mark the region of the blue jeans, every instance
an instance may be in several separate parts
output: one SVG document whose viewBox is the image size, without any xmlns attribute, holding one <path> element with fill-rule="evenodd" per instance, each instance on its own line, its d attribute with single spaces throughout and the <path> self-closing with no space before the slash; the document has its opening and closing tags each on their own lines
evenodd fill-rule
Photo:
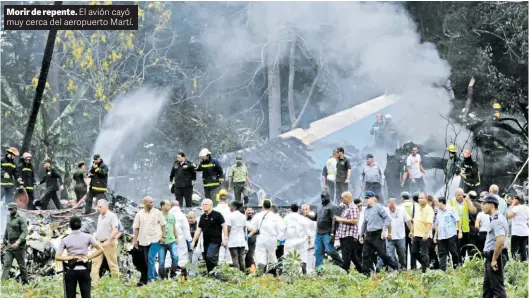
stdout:
<svg viewBox="0 0 529 298">
<path fill-rule="evenodd" d="M 406 239 L 395 239 L 397 240 L 392 240 L 386 241 L 386 247 L 387 255 L 394 260 L 395 264 L 397 261 L 396 255 L 398 256 L 398 263 L 399 263 L 402 270 L 406 270 L 407 269 L 406 248 Z M 395 253 L 396 250 L 396 254 Z"/>
<path fill-rule="evenodd" d="M 332 257 L 336 265 L 341 266 L 343 262 L 340 256 L 336 250 L 335 251 L 334 245 L 329 243 L 330 233 L 322 234 L 317 233 L 315 239 L 315 260 L 316 258 L 315 264 L 316 268 L 321 267 L 323 263 L 324 252 L 327 252 L 328 255 Z"/>
<path fill-rule="evenodd" d="M 176 242 L 171 242 L 173 243 L 165 244 L 160 244 L 159 247 L 159 256 L 158 254 L 159 262 L 159 274 L 162 279 L 166 278 L 167 277 L 165 269 L 165 260 L 167 252 L 168 250 L 170 253 L 172 263 L 171 264 L 171 268 L 172 274 L 175 274 L 178 264 L 178 246 Z"/>
<path fill-rule="evenodd" d="M 212 243 L 204 243 L 204 249 L 203 256 L 206 263 L 207 270 L 208 274 L 210 272 L 218 265 L 219 257 L 220 244 Z"/>
<path fill-rule="evenodd" d="M 156 256 L 159 254 L 160 248 L 161 246 L 159 242 L 155 242 L 157 243 L 151 243 L 148 254 L 148 281 L 152 281 L 156 279 L 158 276 L 155 265 L 156 260 Z"/>
</svg>

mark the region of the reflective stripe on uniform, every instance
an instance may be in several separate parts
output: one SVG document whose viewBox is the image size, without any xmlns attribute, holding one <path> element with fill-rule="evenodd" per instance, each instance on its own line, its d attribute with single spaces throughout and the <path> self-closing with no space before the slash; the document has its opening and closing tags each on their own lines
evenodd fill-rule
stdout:
<svg viewBox="0 0 529 298">
<path fill-rule="evenodd" d="M 25 187 L 26 190 L 33 190 L 33 187 Z"/>
<path fill-rule="evenodd" d="M 4 166 L 8 166 L 14 168 L 16 168 L 16 165 L 12 163 L 1 163 L 2 168 Z"/>
<path fill-rule="evenodd" d="M 0 184 L 0 185 L 5 186 L 3 185 L 8 186 L 12 186 L 15 184 L 11 182 L 4 182 L 6 183 L 3 182 L 1 183 Z"/>
<path fill-rule="evenodd" d="M 23 168 L 22 171 L 32 171 L 32 169 L 30 168 Z"/>
<path fill-rule="evenodd" d="M 205 187 L 218 186 L 221 184 L 218 182 L 213 182 L 215 183 L 210 183 L 202 185 Z"/>
<path fill-rule="evenodd" d="M 209 164 L 202 164 L 201 167 L 203 168 L 207 168 L 215 166 L 215 164 L 211 163 Z"/>
<path fill-rule="evenodd" d="M 92 185 L 91 189 L 93 190 L 102 191 L 106 191 L 107 189 L 108 188 L 94 187 Z"/>
</svg>

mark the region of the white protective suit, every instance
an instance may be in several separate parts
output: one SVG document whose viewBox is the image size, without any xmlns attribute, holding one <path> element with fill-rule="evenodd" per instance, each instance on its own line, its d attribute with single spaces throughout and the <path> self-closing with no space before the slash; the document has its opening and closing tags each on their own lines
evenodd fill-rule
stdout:
<svg viewBox="0 0 529 298">
<path fill-rule="evenodd" d="M 312 233 L 310 223 L 311 220 L 303 216 L 296 212 L 293 212 L 284 217 L 282 229 L 283 229 L 282 233 L 285 239 L 284 250 L 284 256 L 288 255 L 290 252 L 294 251 L 299 254 L 303 263 L 307 263 L 308 247 L 309 247 L 308 238 Z"/>
<path fill-rule="evenodd" d="M 279 215 L 274 214 L 272 211 L 265 211 L 260 212 L 252 218 L 251 224 L 252 228 L 260 231 L 261 232 L 257 235 L 255 253 L 255 263 L 262 265 L 274 264 L 277 263 L 276 251 L 277 249 L 277 241 L 283 238 L 281 224 L 282 226 L 282 220 Z"/>
<path fill-rule="evenodd" d="M 309 219 L 305 217 L 308 221 L 310 241 L 309 248 L 308 247 L 307 263 L 306 268 L 308 273 L 312 272 L 315 268 L 315 261 L 314 248 L 315 238 L 317 231 L 317 222 Z"/>
<path fill-rule="evenodd" d="M 181 267 L 185 266 L 188 262 L 189 258 L 188 254 L 187 241 L 192 241 L 192 236 L 190 233 L 190 228 L 189 223 L 185 214 L 181 211 L 180 207 L 175 206 L 169 211 L 175 218 L 175 222 L 176 230 L 178 237 L 178 265 Z M 165 259 L 169 259 L 170 261 L 170 257 Z"/>
<path fill-rule="evenodd" d="M 228 247 L 221 246 L 219 250 L 219 265 L 222 264 L 232 264 L 231 254 L 230 253 Z M 213 209 L 216 211 L 222 214 L 222 215 L 224 219 L 225 223 L 227 223 L 231 212 L 230 208 L 228 204 L 220 203 L 219 201 L 219 204 Z M 223 238 L 228 236 L 229 235 L 224 235 L 224 232 L 222 236 Z"/>
</svg>

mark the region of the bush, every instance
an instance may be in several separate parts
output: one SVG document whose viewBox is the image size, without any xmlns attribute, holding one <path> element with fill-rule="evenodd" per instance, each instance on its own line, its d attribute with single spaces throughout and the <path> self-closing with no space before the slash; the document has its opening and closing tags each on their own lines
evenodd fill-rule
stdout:
<svg viewBox="0 0 529 298">
<path fill-rule="evenodd" d="M 327 297 L 414 297 L 473 298 L 482 296 L 483 271 L 483 260 L 476 259 L 466 262 L 464 266 L 455 270 L 449 269 L 446 273 L 433 270 L 423 274 L 418 271 L 396 272 L 382 272 L 368 278 L 354 271 L 347 275 L 335 266 L 325 265 L 321 273 L 307 276 L 298 276 L 296 272 L 291 271 L 278 278 L 269 275 L 257 277 L 244 276 L 232 268 L 220 267 L 217 271 L 219 278 L 197 277 L 184 281 L 159 281 L 140 288 L 135 287 L 136 280 L 115 280 L 105 276 L 98 284 L 93 286 L 92 297 L 146 297 L 199 297 L 203 298 L 270 297 L 312 297 L 316 298 Z M 24 286 L 13 280 L 2 282 L 2 298 L 21 297 L 62 297 L 63 285 L 61 275 L 33 280 L 30 285 Z M 506 267 L 505 280 L 508 297 L 527 297 L 528 264 L 510 260 Z"/>
</svg>

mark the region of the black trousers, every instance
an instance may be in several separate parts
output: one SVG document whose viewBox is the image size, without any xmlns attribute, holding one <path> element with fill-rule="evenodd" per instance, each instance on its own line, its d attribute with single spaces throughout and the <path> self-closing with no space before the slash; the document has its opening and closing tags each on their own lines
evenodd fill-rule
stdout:
<svg viewBox="0 0 529 298">
<path fill-rule="evenodd" d="M 85 203 L 84 213 L 87 214 L 89 214 L 93 212 L 93 203 L 95 197 L 96 201 L 100 199 L 105 199 L 105 192 L 89 190 L 86 194 Z"/>
<path fill-rule="evenodd" d="M 428 269 L 429 265 L 429 257 L 428 240 L 423 240 L 423 238 L 421 237 L 415 237 L 413 238 L 412 249 L 412 255 L 414 255 L 416 259 L 420 262 L 422 271 L 424 273 Z"/>
<path fill-rule="evenodd" d="M 181 208 L 184 208 L 183 201 L 185 198 L 185 207 L 187 208 L 192 208 L 192 204 L 193 186 L 190 186 L 186 187 L 175 187 L 175 198 L 179 203 Z"/>
<path fill-rule="evenodd" d="M 408 260 L 408 255 L 410 258 L 410 267 L 412 270 L 416 269 L 417 265 L 417 261 L 415 257 L 416 256 L 412 254 L 412 245 L 413 239 L 409 237 L 408 236 L 410 232 L 410 231 L 407 225 L 405 225 L 406 239 L 406 260 Z"/>
<path fill-rule="evenodd" d="M 385 265 L 390 267 L 393 269 L 398 269 L 398 264 L 391 258 L 387 254 L 385 243 L 385 240 L 381 239 L 381 230 L 378 231 L 368 232 L 367 231 L 364 239 L 362 255 L 362 268 L 365 275 L 369 275 L 373 269 L 373 258 L 375 253 L 382 259 Z"/>
<path fill-rule="evenodd" d="M 251 236 L 253 237 L 248 238 L 248 251 L 245 257 L 245 264 L 246 268 L 250 268 L 252 266 L 251 265 L 255 264 L 254 256 L 255 252 L 256 244 L 256 239 L 257 235 Z"/>
<path fill-rule="evenodd" d="M 141 276 L 140 277 L 140 283 L 146 284 L 148 280 L 148 253 L 150 248 L 150 244 L 149 246 L 140 246 L 139 244 L 138 248 L 140 252 L 142 259 L 140 264 L 143 266 L 139 266 L 138 265 Z"/>
<path fill-rule="evenodd" d="M 444 239 L 438 241 L 439 261 L 439 268 L 444 271 L 446 270 L 446 264 L 449 252 L 452 258 L 452 261 L 454 268 L 458 266 L 459 262 L 459 256 L 457 248 L 457 237 L 455 234 L 452 238 Z"/>
<path fill-rule="evenodd" d="M 231 247 L 233 248 L 229 248 L 229 249 L 233 264 L 233 266 L 243 272 L 245 272 L 246 267 L 245 266 L 245 247 Z"/>
<path fill-rule="evenodd" d="M 91 298 L 91 283 L 90 270 L 85 269 L 81 270 L 67 270 L 64 274 L 64 280 L 65 298 L 76 298 L 76 292 L 77 284 L 79 284 L 80 292 L 82 298 Z"/>
<path fill-rule="evenodd" d="M 511 247 L 512 257 L 513 259 L 517 259 L 516 255 L 519 251 L 520 255 L 520 261 L 523 261 L 522 262 L 527 260 L 527 252 L 528 236 L 518 236 L 512 235 L 511 238 Z"/>
<path fill-rule="evenodd" d="M 342 268 L 349 272 L 351 262 L 353 262 L 355 268 L 358 272 L 362 272 L 362 262 L 360 256 L 357 252 L 362 250 L 361 244 L 360 244 L 359 240 L 351 236 L 340 238 L 340 244 L 342 252 L 342 257 L 343 263 Z"/>
<path fill-rule="evenodd" d="M 457 244 L 460 260 L 460 264 L 462 265 L 464 261 L 464 259 L 468 251 L 470 256 L 470 254 L 471 248 L 469 244 L 471 244 L 470 241 L 470 232 L 463 232 L 462 238 L 457 240 Z"/>
<path fill-rule="evenodd" d="M 56 209 L 62 209 L 60 201 L 58 195 L 58 191 L 56 191 L 46 190 L 45 194 L 44 195 L 41 199 L 41 209 L 44 210 L 48 210 L 48 206 L 50 199 L 51 199 L 56 207 Z"/>
<path fill-rule="evenodd" d="M 342 193 L 348 191 L 349 187 L 349 184 L 344 182 L 336 182 L 336 191 L 335 204 L 339 204 Z"/>
<path fill-rule="evenodd" d="M 484 253 L 485 257 L 485 273 L 483 285 L 483 298 L 502 298 L 507 297 L 506 290 L 504 284 L 504 267 L 503 260 L 502 256 L 498 257 L 497 264 L 497 270 L 492 270 L 491 263 L 493 255 L 493 251 L 489 251 Z"/>
<path fill-rule="evenodd" d="M 371 191 L 373 192 L 380 197 L 380 204 L 384 205 L 384 201 L 382 191 L 382 187 L 380 183 L 376 182 L 366 182 L 365 185 L 364 191 Z"/>
<path fill-rule="evenodd" d="M 486 238 L 487 232 L 479 232 L 478 236 L 475 243 L 480 253 L 483 254 L 483 251 Z M 512 240 L 511 238 L 511 242 L 512 244 Z"/>
<path fill-rule="evenodd" d="M 207 271 L 209 274 L 218 264 L 219 258 L 220 244 L 204 242 L 203 247 L 204 248 L 203 255 L 204 260 L 205 260 Z"/>
<path fill-rule="evenodd" d="M 27 190 L 26 188 L 26 192 L 28 197 L 28 202 L 27 209 L 30 210 L 35 210 L 34 201 L 35 203 L 34 192 L 33 190 Z"/>
<path fill-rule="evenodd" d="M 431 264 L 433 260 L 433 269 L 439 269 L 439 261 L 438 256 L 435 250 L 435 248 L 436 244 L 434 243 L 432 238 L 429 238 L 428 241 L 428 248 L 429 260 Z"/>
<path fill-rule="evenodd" d="M 85 186 L 76 186 L 74 189 L 74 190 L 76 197 L 76 201 L 79 202 L 87 193 L 87 187 Z"/>
</svg>

